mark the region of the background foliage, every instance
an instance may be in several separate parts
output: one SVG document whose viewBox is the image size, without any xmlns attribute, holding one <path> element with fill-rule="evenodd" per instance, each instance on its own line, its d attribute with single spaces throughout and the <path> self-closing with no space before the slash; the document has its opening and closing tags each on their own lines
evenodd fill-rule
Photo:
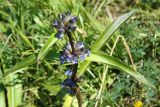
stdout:
<svg viewBox="0 0 160 107">
<path fill-rule="evenodd" d="M 102 51 L 109 54 L 113 45 L 115 42 L 118 35 L 122 35 L 125 39 L 129 47 L 135 64 L 137 68 L 137 72 L 139 72 L 147 78 L 150 82 L 156 86 L 157 90 L 156 91 L 149 87 L 137 82 L 137 81 L 125 73 L 123 73 L 116 69 L 110 68 L 107 73 L 104 90 L 101 97 L 100 104 L 103 107 L 107 105 L 114 107 L 119 107 L 133 106 L 133 102 L 137 100 L 142 101 L 145 107 L 160 107 L 160 57 L 159 59 L 160 51 L 160 7 L 159 9 L 160 0 L 117 0 L 89 0 L 91 1 L 83 0 L 40 0 L 0 0 L 0 77 L 0 99 L 4 98 L 8 99 L 10 107 L 23 106 L 29 107 L 33 106 L 44 107 L 53 107 L 62 106 L 64 101 L 64 95 L 67 90 L 55 91 L 60 89 L 59 85 L 65 78 L 64 72 L 71 65 L 60 65 L 59 57 L 59 53 L 63 48 L 66 38 L 58 41 L 51 48 L 46 56 L 43 60 L 39 60 L 35 63 L 31 64 L 32 60 L 36 60 L 36 58 L 33 54 L 38 55 L 40 50 L 46 42 L 55 32 L 52 25 L 54 20 L 58 14 L 62 12 L 71 11 L 73 15 L 78 15 L 79 20 L 77 24 L 81 30 L 75 34 L 75 40 L 83 40 L 88 48 L 90 48 L 98 37 L 112 21 L 122 14 L 134 9 L 137 9 L 136 14 L 119 29 L 108 42 L 102 47 Z M 96 96 L 102 82 L 102 77 L 105 65 L 93 62 L 89 67 L 83 76 L 83 82 L 80 84 L 84 103 L 88 107 L 93 107 L 96 101 Z M 122 41 L 119 40 L 113 53 L 113 56 L 131 65 L 131 63 Z M 0 106 L 5 107 L 5 105 L 1 99 Z M 77 106 L 77 101 L 73 100 L 73 106 Z M 2 74 L 6 74 L 6 78 L 2 77 Z M 21 66 L 13 66 L 18 63 Z M 8 96 L 5 96 L 8 89 Z M 27 67 L 26 65 L 31 65 Z"/>
</svg>

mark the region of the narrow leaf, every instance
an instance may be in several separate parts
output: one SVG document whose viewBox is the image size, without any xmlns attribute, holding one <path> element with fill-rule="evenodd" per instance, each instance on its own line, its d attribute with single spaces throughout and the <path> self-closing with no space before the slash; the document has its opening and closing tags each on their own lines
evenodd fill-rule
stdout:
<svg viewBox="0 0 160 107">
<path fill-rule="evenodd" d="M 14 73 L 18 70 L 23 69 L 32 64 L 35 63 L 36 57 L 35 55 L 32 55 L 30 56 L 26 58 L 25 58 L 18 63 L 10 70 L 3 75 L 4 76 L 6 76 L 11 73 Z"/>
<path fill-rule="evenodd" d="M 50 93 L 51 91 L 52 95 L 57 95 L 58 93 L 61 89 L 60 85 L 55 85 L 49 84 L 43 83 L 45 84 L 42 84 L 46 90 L 47 89 Z"/>
<path fill-rule="evenodd" d="M 97 52 L 104 44 L 112 35 L 123 23 L 127 21 L 127 19 L 129 19 L 135 12 L 135 10 L 132 11 L 121 16 L 117 18 L 118 19 L 114 21 L 102 34 L 99 39 L 97 39 L 92 47 L 92 51 L 95 52 Z"/>
<path fill-rule="evenodd" d="M 135 12 L 135 10 L 134 10 L 130 12 L 120 16 L 113 22 L 108 26 L 99 38 L 99 39 L 96 40 L 91 49 L 92 52 L 98 52 L 105 43 L 112 35 L 117 29 L 131 17 Z M 90 63 L 90 61 L 84 61 L 82 65 L 80 67 L 78 74 L 81 75 L 85 72 Z"/>
<path fill-rule="evenodd" d="M 0 103 L 1 107 L 6 107 L 5 95 L 4 90 L 4 86 L 1 78 L 0 81 Z"/>
<path fill-rule="evenodd" d="M 15 107 L 23 105 L 22 104 L 22 93 L 23 95 L 22 84 L 20 83 L 16 83 L 18 82 L 16 81 L 21 82 L 21 80 L 17 78 L 17 74 L 9 74 L 11 75 L 7 75 L 5 78 L 7 85 L 9 85 L 7 88 L 8 103 L 9 107 Z"/>
<path fill-rule="evenodd" d="M 99 53 L 93 53 L 85 60 L 90 61 L 103 63 L 113 66 L 115 68 L 116 68 L 129 74 L 139 81 L 145 84 L 154 88 L 155 88 L 152 84 L 147 81 L 139 72 L 135 71 L 128 65 L 127 65 L 123 62 L 111 56 L 105 54 Z"/>
<path fill-rule="evenodd" d="M 23 42 L 27 42 L 25 43 L 32 48 L 34 51 L 34 46 L 32 45 L 30 41 L 27 37 L 27 36 L 22 33 L 21 31 L 16 29 L 16 30 L 21 38 L 25 41 Z"/>
<path fill-rule="evenodd" d="M 55 34 L 52 34 L 51 36 L 46 43 L 41 49 L 38 55 L 37 60 L 42 60 L 46 55 L 49 51 L 50 47 L 55 43 L 56 43 L 57 39 L 58 40 L 55 36 Z"/>
<path fill-rule="evenodd" d="M 65 102 L 63 103 L 63 107 L 71 107 L 72 102 L 73 98 L 72 96 L 66 95 L 65 98 Z"/>
<path fill-rule="evenodd" d="M 44 28 L 44 24 L 40 21 L 38 17 L 35 17 L 34 20 L 37 24 L 43 28 Z"/>
</svg>

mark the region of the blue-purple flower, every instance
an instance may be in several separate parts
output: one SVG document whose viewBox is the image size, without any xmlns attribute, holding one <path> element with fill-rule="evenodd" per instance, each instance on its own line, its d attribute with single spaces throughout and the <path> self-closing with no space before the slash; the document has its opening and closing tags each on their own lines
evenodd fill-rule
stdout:
<svg viewBox="0 0 160 107">
<path fill-rule="evenodd" d="M 70 89 L 77 87 L 77 85 L 76 81 L 75 81 L 70 78 L 65 79 L 62 83 L 61 86 L 65 88 L 72 88 Z"/>
<path fill-rule="evenodd" d="M 66 88 L 67 89 L 69 94 L 74 95 L 76 93 L 72 90 L 77 87 L 77 85 L 76 81 L 75 81 L 70 78 L 68 78 L 66 79 L 61 83 L 61 87 L 64 88 Z"/>
<path fill-rule="evenodd" d="M 70 76 L 72 75 L 72 70 L 70 69 L 66 71 L 65 74 L 65 75 Z"/>
<path fill-rule="evenodd" d="M 76 52 L 72 53 L 71 45 L 68 43 L 64 49 L 60 56 L 61 63 L 63 64 L 65 62 L 69 62 L 74 64 L 78 63 L 78 59 L 81 59 L 79 60 L 84 61 L 86 57 L 90 55 L 90 51 L 89 50 L 84 48 L 84 46 L 83 42 L 78 41 L 75 45 L 74 47 L 75 51 Z"/>
<path fill-rule="evenodd" d="M 76 25 L 75 24 L 77 20 L 77 16 L 71 16 L 70 12 L 66 12 L 66 13 L 59 14 L 59 19 L 55 20 L 53 24 L 53 25 L 57 30 L 56 36 L 58 39 L 62 38 L 65 33 L 68 32 L 75 31 L 76 29 Z"/>
</svg>

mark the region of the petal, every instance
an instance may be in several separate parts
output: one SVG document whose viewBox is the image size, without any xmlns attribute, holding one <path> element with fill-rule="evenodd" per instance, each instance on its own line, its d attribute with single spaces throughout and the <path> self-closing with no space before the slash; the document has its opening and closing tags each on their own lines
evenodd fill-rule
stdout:
<svg viewBox="0 0 160 107">
<path fill-rule="evenodd" d="M 72 59 L 72 63 L 75 64 L 79 63 L 78 62 L 78 59 L 75 55 Z"/>
<path fill-rule="evenodd" d="M 84 46 L 83 42 L 79 41 L 78 41 L 75 47 L 77 51 L 78 50 L 82 48 L 84 48 Z"/>
<path fill-rule="evenodd" d="M 59 39 L 61 39 L 63 37 L 63 33 L 59 32 L 54 35 Z"/>
<path fill-rule="evenodd" d="M 58 30 L 57 31 L 60 33 L 64 33 L 66 31 L 61 27 L 56 29 Z"/>
<path fill-rule="evenodd" d="M 71 47 L 70 43 L 67 43 L 66 48 L 65 46 L 65 50 L 71 51 L 72 50 Z"/>
<path fill-rule="evenodd" d="M 79 55 L 80 60 L 83 61 L 85 60 L 85 56 L 83 55 Z"/>
<path fill-rule="evenodd" d="M 70 20 L 68 21 L 71 23 L 75 23 L 77 20 L 78 19 L 77 16 L 72 16 Z"/>
<path fill-rule="evenodd" d="M 61 64 L 64 64 L 64 58 L 65 57 L 61 56 L 60 57 Z"/>
<path fill-rule="evenodd" d="M 57 28 L 60 26 L 57 20 L 55 20 L 53 24 L 54 27 Z"/>
<path fill-rule="evenodd" d="M 65 75 L 70 76 L 72 75 L 72 71 L 70 69 L 66 71 L 65 74 Z"/>
</svg>

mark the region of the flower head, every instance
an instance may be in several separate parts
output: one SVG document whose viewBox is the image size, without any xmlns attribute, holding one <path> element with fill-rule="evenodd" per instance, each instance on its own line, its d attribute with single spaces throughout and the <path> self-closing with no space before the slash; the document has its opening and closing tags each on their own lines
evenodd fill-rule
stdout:
<svg viewBox="0 0 160 107">
<path fill-rule="evenodd" d="M 72 15 L 68 12 L 65 13 L 59 14 L 59 19 L 55 20 L 53 24 L 53 25 L 57 30 L 57 32 L 55 36 L 59 39 L 63 37 L 63 35 L 67 32 L 75 31 L 76 27 L 75 22 L 76 24 L 77 18 L 76 16 L 70 16 Z"/>
<path fill-rule="evenodd" d="M 143 103 L 140 101 L 135 101 L 134 103 L 134 107 L 142 107 Z"/>
<path fill-rule="evenodd" d="M 84 48 L 84 46 L 83 42 L 78 41 L 75 45 L 74 47 L 75 49 L 74 55 L 72 52 L 71 45 L 69 44 L 67 44 L 60 56 L 61 63 L 68 62 L 70 62 L 74 64 L 78 63 L 78 59 L 81 59 L 79 60 L 84 61 L 86 57 L 90 55 L 90 51 Z"/>
</svg>

